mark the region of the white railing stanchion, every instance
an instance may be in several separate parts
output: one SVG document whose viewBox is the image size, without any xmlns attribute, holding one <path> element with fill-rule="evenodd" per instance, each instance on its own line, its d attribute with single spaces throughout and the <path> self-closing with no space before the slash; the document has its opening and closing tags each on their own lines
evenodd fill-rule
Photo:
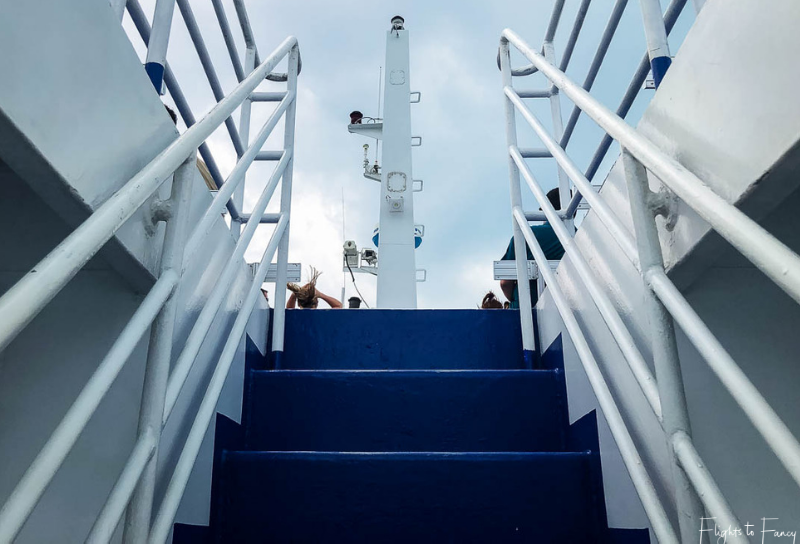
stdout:
<svg viewBox="0 0 800 550">
<path fill-rule="evenodd" d="M 211 292 L 185 341 L 184 346 L 174 364 L 168 381 L 162 422 L 165 424 L 175 405 L 213 322 L 222 303 L 229 294 L 239 269 L 244 263 L 244 256 L 259 224 L 261 217 L 277 187 L 281 177 L 285 172 L 292 155 L 292 150 L 284 152 L 284 157 L 275 169 L 254 207 L 253 216 L 249 221 L 236 244 L 227 264 L 217 278 L 217 284 Z"/>
<path fill-rule="evenodd" d="M 551 111 L 553 134 L 556 141 L 560 142 L 564 133 L 564 127 L 561 108 L 560 94 L 557 87 L 551 84 L 549 98 Z M 557 163 L 558 184 L 560 204 L 559 210 L 563 210 L 569 202 L 571 196 L 569 179 L 561 165 Z M 556 61 L 555 50 L 552 41 L 546 41 L 543 46 L 544 57 L 551 63 L 555 65 Z M 574 221 L 570 218 L 564 221 L 571 233 L 574 234 Z"/>
<path fill-rule="evenodd" d="M 142 438 L 150 434 L 157 434 L 155 448 L 133 495 L 126 515 L 123 542 L 142 543 L 146 541 L 149 531 L 156 476 L 156 467 L 166 389 L 170 368 L 178 289 L 175 289 L 164 305 L 151 328 L 139 420 L 138 437 Z M 193 151 L 174 173 L 167 214 L 160 219 L 167 222 L 163 244 L 160 269 L 162 273 L 180 270 L 183 259 L 186 229 L 190 211 L 191 188 L 196 169 L 196 151 Z"/>
<path fill-rule="evenodd" d="M 695 448 L 690 436 L 680 431 L 675 433 L 671 439 L 671 443 L 679 463 L 697 490 L 699 496 L 708 510 L 710 519 L 713 518 L 717 525 L 729 528 L 725 541 L 737 544 L 749 544 L 747 532 L 723 495 L 715 481 L 708 473 L 707 467 Z M 698 529 L 699 533 L 695 540 L 699 543 L 704 542 L 705 537 L 703 532 Z"/>
<path fill-rule="evenodd" d="M 242 103 L 240 109 L 239 135 L 244 151 L 248 150 L 251 120 L 251 107 L 252 103 L 250 95 Z M 232 200 L 237 212 L 243 212 L 243 208 L 246 184 L 246 171 L 242 176 L 241 184 L 237 186 L 232 197 Z M 245 74 L 249 74 L 255 69 L 255 50 L 251 47 L 247 47 L 245 57 Z M 232 219 L 230 227 L 234 239 L 238 240 L 241 232 L 241 221 Z"/>
<path fill-rule="evenodd" d="M 272 347 L 272 368 L 277 369 L 281 367 L 284 345 L 286 292 L 289 237 L 291 222 L 290 217 L 294 156 L 288 162 L 282 181 L 280 208 L 281 215 L 286 221 L 286 227 L 282 235 L 278 248 Z M 287 108 L 285 116 L 284 149 L 294 149 L 297 96 L 297 81 L 299 66 L 299 48 L 296 44 L 288 56 L 287 91 L 293 98 L 291 103 Z"/>
<path fill-rule="evenodd" d="M 794 480 L 800 487 L 800 443 L 751 381 L 678 290 L 664 272 L 650 272 L 646 279 L 648 283 L 717 377 L 737 403 Z"/>
<path fill-rule="evenodd" d="M 11 544 L 63 463 L 133 351 L 178 283 L 179 278 L 175 270 L 163 274 L 151 289 L 76 399 L 6 501 L 0 509 L 0 544 Z"/>
<path fill-rule="evenodd" d="M 663 425 L 669 441 L 678 431 L 691 437 L 691 430 L 672 317 L 650 287 L 645 283 L 646 300 L 651 329 L 653 356 L 662 409 Z M 663 271 L 663 258 L 654 215 L 648 206 L 648 198 L 651 194 L 644 166 L 623 148 L 622 157 L 641 270 L 643 276 L 651 270 Z M 669 447 L 682 542 L 689 543 L 697 535 L 700 519 L 703 515 L 703 505 L 681 465 L 673 447 L 670 443 Z"/>
<path fill-rule="evenodd" d="M 175 4 L 175 0 L 156 0 L 153 18 L 152 30 L 147 50 L 145 65 L 145 70 L 154 86 L 157 93 L 161 95 L 162 91 L 167 52 Z"/>
<path fill-rule="evenodd" d="M 204 395 L 160 505 L 154 519 L 148 542 L 161 544 L 165 543 L 172 529 L 174 520 L 201 446 L 215 412 L 217 403 L 228 375 L 231 364 L 241 344 L 250 315 L 260 294 L 260 286 L 265 279 L 273 256 L 283 235 L 288 228 L 288 219 L 282 215 L 276 226 L 272 237 L 262 257 L 259 267 L 229 334 Z"/>
<path fill-rule="evenodd" d="M 664 23 L 659 0 L 639 0 L 641 9 L 651 68 L 656 89 L 659 87 L 671 63 L 671 59 L 666 29 Z"/>
<path fill-rule="evenodd" d="M 542 204 L 542 208 L 578 275 L 585 286 L 630 368 L 657 419 L 662 422 L 662 414 L 658 388 L 647 364 L 630 333 L 613 304 L 601 287 L 592 270 L 572 238 L 572 232 L 560 218 L 519 154 L 518 149 L 512 147 L 510 153 L 521 173 L 537 200 Z"/>
<path fill-rule="evenodd" d="M 536 363 L 536 354 L 531 295 L 527 263 L 527 251 L 522 230 L 512 219 L 512 225 L 517 275 L 517 287 L 522 331 L 523 357 L 525 367 L 532 369 Z M 508 159 L 509 167 L 511 206 L 512 211 L 516 208 L 522 209 L 522 203 L 519 170 L 510 155 Z M 509 98 L 504 98 L 505 109 L 506 139 L 508 147 L 517 147 L 517 137 L 515 117 L 515 107 Z M 500 59 L 503 87 L 511 87 L 512 81 L 509 45 L 507 40 L 501 40 L 500 51 Z"/>
<path fill-rule="evenodd" d="M 85 543 L 90 544 L 105 544 L 109 543 L 119 523 L 139 480 L 150 461 L 156 449 L 157 437 L 154 433 L 148 432 L 138 439 L 128 460 L 87 537 Z"/>
<path fill-rule="evenodd" d="M 521 208 L 515 208 L 513 212 L 514 222 L 521 229 L 539 267 L 541 277 L 543 277 L 583 366 L 607 423 L 648 518 L 659 543 L 677 543 L 679 540 L 671 524 L 629 431 L 577 320 L 552 271 L 541 247 L 527 224 L 524 213 Z"/>
</svg>

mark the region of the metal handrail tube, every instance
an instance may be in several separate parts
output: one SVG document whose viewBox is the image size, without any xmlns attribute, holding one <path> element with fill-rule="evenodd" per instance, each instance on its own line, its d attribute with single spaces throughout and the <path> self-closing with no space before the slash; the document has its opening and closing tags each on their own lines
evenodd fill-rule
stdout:
<svg viewBox="0 0 800 550">
<path fill-rule="evenodd" d="M 227 204 L 229 211 L 232 207 L 236 210 L 231 199 L 233 194 L 240 184 L 244 175 L 271 133 L 288 107 L 294 100 L 294 94 L 287 94 L 286 98 L 282 101 L 262 127 L 259 133 L 239 160 L 227 178 L 226 183 L 217 193 L 201 219 L 195 226 L 186 246 L 186 257 L 187 261 L 194 257 L 196 250 L 203 244 L 210 233 L 212 227 L 219 219 L 219 214 Z M 237 219 L 241 218 L 241 213 L 237 212 Z"/>
<path fill-rule="evenodd" d="M 714 192 L 700 179 L 683 166 L 660 150 L 657 146 L 596 100 L 592 96 L 523 42 L 513 31 L 506 29 L 502 35 L 504 40 L 510 41 L 579 107 L 639 161 L 706 221 L 726 240 L 730 243 L 797 302 L 800 303 L 800 257 L 754 221 Z"/>
<path fill-rule="evenodd" d="M 539 120 L 520 99 L 512 88 L 506 86 L 504 93 L 522 115 L 536 133 L 545 146 L 570 178 L 606 227 L 623 252 L 627 256 L 634 266 L 638 266 L 638 256 L 633 238 L 617 217 L 570 158 L 565 151 L 547 131 Z"/>
<path fill-rule="evenodd" d="M 260 288 L 265 278 L 273 257 L 288 226 L 289 218 L 283 215 L 278 223 L 261 260 L 259 267 L 243 304 L 237 316 L 196 415 L 160 506 L 156 514 L 150 534 L 149 541 L 155 543 L 164 543 L 168 537 L 189 478 L 204 438 L 214 414 L 222 390 L 233 360 L 238 350 L 251 313 L 260 294 Z"/>
<path fill-rule="evenodd" d="M 673 318 L 646 283 L 643 294 L 643 306 L 650 335 L 653 363 L 663 410 L 663 428 L 668 440 L 680 430 L 691 436 L 691 427 Z M 627 150 L 622 149 L 622 160 L 631 218 L 639 256 L 640 274 L 644 274 L 651 270 L 664 270 L 664 263 L 662 250 L 655 218 L 656 214 L 650 206 L 653 195 L 649 187 L 646 170 Z M 693 539 L 699 522 L 703 516 L 703 506 L 684 470 L 680 466 L 673 448 L 669 447 L 669 453 L 674 492 L 682 541 L 687 542 Z"/>
<path fill-rule="evenodd" d="M 260 58 L 252 29 L 244 2 L 244 0 L 233 0 L 234 5 L 240 24 L 245 41 L 246 48 L 253 47 L 255 55 L 255 65 L 261 65 Z M 265 78 L 268 80 L 278 82 L 286 82 L 288 78 L 287 73 L 268 73 Z M 302 70 L 302 60 L 298 51 L 298 75 Z"/>
<path fill-rule="evenodd" d="M 238 81 L 240 82 L 246 77 L 239 57 L 228 20 L 223 6 L 221 0 L 211 0 L 212 5 L 220 27 L 232 65 Z"/>
<path fill-rule="evenodd" d="M 117 480 L 87 537 L 86 543 L 93 544 L 104 544 L 109 543 L 133 494 L 137 484 L 156 449 L 157 438 L 151 429 L 139 437 L 120 476 Z"/>
<path fill-rule="evenodd" d="M 519 148 L 518 150 L 523 158 L 551 158 L 552 156 L 549 150 L 545 149 L 537 148 Z"/>
<path fill-rule="evenodd" d="M 150 290 L 88 381 L 44 445 L 0 510 L 0 544 L 11 543 L 22 527 L 52 480 L 129 357 L 178 283 L 179 278 L 175 270 L 163 274 Z"/>
<path fill-rule="evenodd" d="M 582 0 L 574 21 L 572 30 L 565 47 L 560 66 L 561 71 L 566 71 L 574 51 L 575 46 L 583 25 L 591 0 Z"/>
<path fill-rule="evenodd" d="M 153 30 L 147 49 L 145 64 L 145 70 L 159 96 L 162 91 L 164 68 L 166 64 L 166 58 L 175 4 L 175 0 L 156 0 L 153 16 Z"/>
<path fill-rule="evenodd" d="M 695 488 L 704 505 L 718 525 L 729 526 L 734 530 L 738 529 L 739 535 L 731 534 L 731 542 L 739 544 L 748 544 L 749 540 L 746 535 L 746 530 L 742 528 L 741 522 L 731 508 L 696 449 L 690 436 L 684 432 L 678 431 L 672 437 L 672 446 L 682 468 Z M 698 539 L 698 543 L 702 543 L 702 530 Z"/>
<path fill-rule="evenodd" d="M 610 15 L 603 33 L 601 39 L 582 86 L 587 92 L 591 90 L 606 55 L 612 39 L 615 34 L 622 16 L 627 5 L 628 0 L 616 0 L 614 7 Z M 566 148 L 570 140 L 582 110 L 575 104 L 571 113 L 563 134 L 560 140 L 561 147 Z"/>
<path fill-rule="evenodd" d="M 196 120 L 186 99 L 168 62 L 165 67 L 164 81 L 179 113 L 188 128 L 195 124 Z M 127 3 L 123 0 L 123 5 L 127 5 L 128 12 L 146 47 L 149 43 L 151 28 L 146 16 L 137 0 L 127 0 Z M 201 156 L 218 188 L 223 184 L 224 180 L 212 154 L 205 142 L 198 147 Z"/>
<path fill-rule="evenodd" d="M 524 367 L 533 368 L 535 361 L 536 342 L 533 321 L 531 289 L 529 284 L 520 284 L 523 280 L 522 274 L 527 273 L 527 254 L 522 231 L 512 220 L 512 236 L 518 280 L 517 288 L 522 336 Z M 513 160 L 509 157 L 509 193 L 512 210 L 517 207 L 522 208 L 522 201 L 519 170 Z M 513 103 L 508 98 L 504 100 L 506 143 L 507 147 L 517 146 L 516 116 Z M 500 43 L 499 52 L 503 85 L 510 87 L 512 83 L 509 43 Z"/>
<path fill-rule="evenodd" d="M 236 212 L 236 216 L 231 219 L 229 228 L 231 233 L 235 240 L 238 240 L 241 232 L 241 211 L 244 207 L 244 199 L 247 173 L 242 174 L 241 184 L 237 184 L 235 191 L 229 202 L 235 207 Z M 245 148 L 249 147 L 251 123 L 252 103 L 252 94 L 242 102 L 240 108 L 239 131 L 241 142 Z M 245 49 L 244 71 L 251 72 L 255 66 L 255 49 L 251 47 Z"/>
<path fill-rule="evenodd" d="M 187 0 L 175 0 L 183 18 L 186 26 L 212 90 L 213 95 L 218 102 L 224 99 L 225 95 L 198 26 L 192 10 Z M 242 143 L 237 129 L 232 117 L 228 116 L 225 120 L 225 125 L 237 155 L 241 157 L 244 152 L 244 147 Z"/>
<path fill-rule="evenodd" d="M 263 213 L 260 219 L 260 223 L 265 224 L 273 224 L 278 222 L 280 218 L 280 213 Z M 242 214 L 242 223 L 247 223 L 253 215 L 250 214 Z"/>
<path fill-rule="evenodd" d="M 561 100 L 557 88 L 551 87 L 552 94 L 549 101 L 551 114 L 552 128 L 553 135 L 556 140 L 560 141 L 564 131 L 563 118 L 561 110 Z M 567 203 L 571 196 L 569 179 L 561 166 L 557 164 L 557 177 L 560 203 Z M 550 41 L 545 41 L 543 45 L 542 52 L 546 59 L 555 65 L 556 59 L 554 44 Z M 574 234 L 574 221 L 568 220 L 570 229 Z"/>
<path fill-rule="evenodd" d="M 800 485 L 800 444 L 789 429 L 706 325 L 663 271 L 652 270 L 645 274 L 645 281 L 652 289 L 728 391 L 741 408 L 798 485 Z"/>
<path fill-rule="evenodd" d="M 588 291 L 619 348 L 658 421 L 663 421 L 659 393 L 652 374 L 632 336 L 608 297 L 603 291 L 589 266 L 564 223 L 548 200 L 543 190 L 535 179 L 516 148 L 513 146 L 508 149 L 511 156 L 542 209 L 562 246 L 569 255 L 572 264 Z"/>
<path fill-rule="evenodd" d="M 549 89 L 535 89 L 533 90 L 518 90 L 517 92 L 520 97 L 528 99 L 535 98 L 550 98 L 552 94 Z"/>
<path fill-rule="evenodd" d="M 660 0 L 639 0 L 640 8 L 647 47 L 655 88 L 658 89 L 672 61 L 670 54 L 669 44 L 661 10 Z"/>
<path fill-rule="evenodd" d="M 514 207 L 513 214 L 515 224 L 521 231 L 538 264 L 540 273 L 550 291 L 554 301 L 577 352 L 621 455 L 645 511 L 659 543 L 678 543 L 679 541 L 658 496 L 633 440 L 586 339 L 553 273 L 539 244 L 525 219 L 524 213 L 520 207 Z"/>
<path fill-rule="evenodd" d="M 556 0 L 551 15 L 545 35 L 544 42 L 552 42 L 558 27 L 565 2 L 565 0 Z"/>
<path fill-rule="evenodd" d="M 288 222 L 291 215 L 291 206 L 294 158 L 290 158 L 288 166 L 282 184 L 279 207 L 281 214 L 287 221 L 287 228 L 283 233 L 277 251 L 277 256 L 275 296 L 275 306 L 273 311 L 272 358 L 272 367 L 277 370 L 280 366 L 284 348 L 285 336 L 285 322 L 287 270 L 290 226 Z M 287 71 L 287 93 L 297 94 L 298 86 L 298 77 L 300 69 L 300 49 L 296 47 L 289 53 Z M 296 98 L 286 111 L 283 142 L 285 149 L 294 148 L 297 104 Z"/>
<path fill-rule="evenodd" d="M 257 161 L 276 161 L 281 159 L 283 152 L 284 151 L 278 150 L 274 151 L 259 151 L 254 159 Z"/>
<path fill-rule="evenodd" d="M 253 47 L 255 54 L 255 62 L 257 66 L 261 64 L 257 46 L 244 2 L 244 0 L 233 0 L 235 10 L 238 18 L 245 42 L 245 47 L 248 48 Z"/>
<path fill-rule="evenodd" d="M 255 92 L 250 95 L 250 100 L 256 102 L 272 102 L 281 101 L 285 96 L 287 92 L 282 92 Z"/>
<path fill-rule="evenodd" d="M 222 302 L 229 292 L 239 266 L 244 260 L 244 254 L 259 224 L 261 216 L 264 212 L 281 178 L 285 173 L 291 157 L 291 150 L 285 154 L 285 160 L 277 166 L 254 207 L 251 220 L 245 226 L 227 263 L 214 288 L 201 311 L 172 370 L 167 387 L 165 403 L 162 420 L 162 426 L 166 423 L 175 405 L 207 334 Z"/>
<path fill-rule="evenodd" d="M 525 211 L 525 216 L 528 221 L 548 221 L 547 217 L 541 212 Z"/>
<path fill-rule="evenodd" d="M 273 52 L 267 60 L 202 119 L 188 130 L 141 170 L 115 193 L 72 233 L 0 298 L 0 352 L 32 320 L 117 231 L 146 201 L 178 167 L 260 83 L 264 77 L 297 43 L 295 37 L 289 37 Z"/>
<path fill-rule="evenodd" d="M 641 90 L 650 69 L 650 61 L 648 52 L 646 51 L 616 111 L 617 115 L 624 119 L 637 96 Z M 585 173 L 588 179 L 592 180 L 604 158 L 613 140 L 609 135 L 605 133 Z M 686 0 L 672 0 L 664 15 L 664 25 L 668 36 L 686 4 Z M 574 207 L 570 203 L 570 208 L 574 215 L 581 197 L 577 194 L 573 199 Z"/>
<path fill-rule="evenodd" d="M 149 433 L 160 433 L 165 391 L 169 375 L 174 339 L 176 314 L 178 307 L 177 292 L 172 292 L 153 322 L 148 344 L 138 419 L 137 437 L 144 437 Z M 166 222 L 159 268 L 162 273 L 180 270 L 183 260 L 186 232 L 190 215 L 192 187 L 196 170 L 196 150 L 192 152 L 175 172 L 168 201 L 163 201 L 167 208 L 166 215 L 153 218 Z M 150 521 L 156 481 L 156 468 L 160 437 L 155 442 L 154 459 L 148 462 L 137 487 L 133 494 L 125 519 L 123 543 L 140 543 L 145 540 Z"/>
</svg>

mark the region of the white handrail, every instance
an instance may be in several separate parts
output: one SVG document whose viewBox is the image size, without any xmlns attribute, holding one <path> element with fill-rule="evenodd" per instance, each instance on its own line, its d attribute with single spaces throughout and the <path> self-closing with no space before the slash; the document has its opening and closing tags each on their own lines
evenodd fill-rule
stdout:
<svg viewBox="0 0 800 550">
<path fill-rule="evenodd" d="M 679 460 L 681 466 L 686 473 L 702 501 L 708 510 L 711 516 L 715 518 L 718 525 L 729 527 L 731 542 L 738 544 L 750 544 L 747 535 L 747 530 L 743 528 L 741 522 L 731 508 L 715 481 L 708 473 L 707 467 L 697 451 L 690 436 L 684 432 L 679 431 L 673 435 L 671 443 Z M 703 543 L 702 530 L 698 537 L 698 543 Z"/>
<path fill-rule="evenodd" d="M 297 43 L 295 37 L 289 37 L 250 75 L 208 113 L 203 119 L 188 130 L 123 186 L 72 233 L 0 298 L 0 352 L 35 317 L 116 232 L 139 207 L 144 203 L 193 151 L 197 149 L 211 134 L 263 80 L 264 78 Z"/>
<path fill-rule="evenodd" d="M 299 53 L 296 39 L 290 36 L 200 121 L 191 127 L 121 188 L 30 272 L 0 298 L 0 351 L 10 342 L 150 197 L 171 174 L 175 173 L 172 197 L 164 207 L 153 210 L 153 221 L 168 221 L 162 253 L 162 273 L 65 416 L 0 510 L 0 542 L 11 542 L 21 529 L 137 344 L 149 328 L 152 335 L 145 380 L 158 370 L 156 377 L 165 380 L 150 387 L 155 405 L 143 400 L 139 435 L 125 466 L 87 539 L 91 542 L 108 542 L 128 505 L 129 511 L 126 526 L 126 541 L 146 540 L 149 535 L 154 466 L 166 412 L 157 393 L 166 391 L 174 312 L 166 312 L 167 306 L 174 307 L 175 291 L 189 263 L 183 257 L 194 254 L 218 219 L 221 209 L 244 179 L 244 174 L 285 112 L 293 115 L 286 120 L 287 131 L 293 131 Z M 294 66 L 294 80 L 287 91 L 272 95 L 280 103 L 236 166 L 196 226 L 191 238 L 187 240 L 181 225 L 187 221 L 189 192 L 197 149 L 243 101 L 248 101 L 255 89 L 287 55 Z M 286 142 L 280 159 L 253 212 L 242 217 L 250 219 L 203 311 L 209 310 L 212 320 L 243 258 L 243 254 L 259 223 L 276 223 L 276 232 L 265 254 L 267 267 L 289 225 L 289 212 L 268 215 L 264 212 L 280 180 L 284 178 L 284 190 L 291 186 L 292 142 Z M 234 325 L 236 336 L 230 335 L 225 350 L 238 347 L 243 317 L 245 325 L 255 302 L 264 274 L 252 284 Z M 159 420 L 155 425 L 142 424 L 150 409 L 156 412 Z M 195 349 L 188 362 L 178 373 L 185 378 L 196 357 Z M 174 387 L 179 391 L 183 381 L 173 377 Z M 173 408 L 176 397 L 170 396 L 169 409 Z"/>
<path fill-rule="evenodd" d="M 10 543 L 18 533 L 55 475 L 133 351 L 178 283 L 178 275 L 173 271 L 162 276 L 151 289 L 137 310 L 128 322 L 100 364 L 19 482 L 0 510 L 0 544 Z"/>
<path fill-rule="evenodd" d="M 511 31 L 506 29 L 501 38 L 501 54 L 506 44 L 512 43 L 557 87 L 564 92 L 611 136 L 621 142 L 626 156 L 626 178 L 633 178 L 648 191 L 643 166 L 648 168 L 692 207 L 797 302 L 800 291 L 800 257 L 704 185 L 701 181 L 580 88 L 540 54 L 532 50 Z M 660 250 L 652 259 L 637 261 L 643 248 L 633 257 L 625 250 L 633 247 L 630 237 L 562 148 L 546 131 L 509 84 L 504 81 L 504 94 L 523 115 L 561 167 L 565 169 L 581 191 L 586 191 L 599 218 L 641 273 L 644 281 L 670 315 L 677 321 L 796 482 L 800 485 L 800 444 L 666 275 L 660 262 Z M 697 452 L 688 433 L 680 428 L 670 432 L 670 445 L 677 461 L 707 508 L 725 524 L 742 527 Z M 570 246 L 571 240 L 562 227 L 560 217 L 548 203 L 516 147 L 512 146 L 508 153 L 531 188 L 565 248 L 572 251 L 571 258 L 585 284 L 592 275 L 581 268 L 583 260 L 578 249 Z M 559 308 L 557 296 L 561 291 L 555 278 L 548 285 L 564 321 L 573 315 L 566 302 Z M 527 227 L 523 210 L 515 207 L 513 214 L 517 223 Z M 637 231 L 653 232 L 652 222 L 641 219 Z M 748 542 L 746 537 L 731 537 L 730 542 Z M 619 332 L 612 329 L 612 335 L 619 345 Z M 645 196 L 635 196 L 631 200 L 647 201 Z M 684 498 L 684 504 L 690 506 L 691 496 Z M 754 231 L 753 226 L 758 228 L 754 236 L 742 234 Z M 682 528 L 685 543 L 689 531 Z M 587 285 L 594 299 L 597 292 Z M 658 246 L 654 232 L 649 237 Z M 525 239 L 535 241 L 532 232 Z M 595 300 L 602 314 L 604 308 Z M 580 358 L 586 367 L 586 357 Z"/>
<path fill-rule="evenodd" d="M 545 193 L 535 179 L 516 148 L 512 146 L 509 152 L 548 219 L 564 249 L 571 259 L 572 263 L 598 309 L 602 317 L 617 343 L 645 397 L 658 420 L 662 421 L 661 403 L 655 381 L 645 360 L 635 343 L 632 336 L 608 297 L 602 290 L 590 267 L 579 251 L 563 222 L 547 199 Z"/>
<path fill-rule="evenodd" d="M 567 300 L 563 294 L 540 246 L 528 224 L 522 209 L 518 207 L 513 210 L 514 223 L 521 231 L 535 258 L 541 274 L 551 294 L 583 365 L 588 378 L 617 445 L 626 467 L 659 542 L 664 543 L 677 543 L 679 540 L 659 499 L 652 482 L 599 367 Z"/>
<path fill-rule="evenodd" d="M 663 272 L 647 272 L 645 279 L 696 348 L 712 370 L 744 412 L 795 481 L 800 487 L 800 443 L 774 410 L 686 300 L 680 292 Z"/>
<path fill-rule="evenodd" d="M 152 431 L 148 431 L 138 439 L 122 472 L 107 499 L 87 537 L 86 543 L 109 543 L 122 517 L 140 478 L 156 450 L 157 436 Z"/>
<path fill-rule="evenodd" d="M 268 183 L 264 188 L 252 214 L 254 218 L 247 223 L 231 255 L 231 259 L 219 277 L 216 285 L 201 311 L 172 370 L 167 388 L 162 424 L 166 423 L 177 401 L 181 391 L 222 302 L 227 295 L 240 266 L 244 260 L 244 255 L 256 229 L 259 225 L 261 216 L 266 208 L 292 156 L 292 150 L 285 152 L 281 161 L 276 167 Z"/>
<path fill-rule="evenodd" d="M 214 371 L 171 478 L 164 497 L 155 517 L 149 538 L 150 543 L 164 543 L 169 536 L 179 505 L 202 443 L 216 409 L 216 405 L 222 390 L 232 362 L 238 349 L 251 313 L 260 293 L 261 282 L 265 279 L 272 259 L 288 227 L 288 217 L 281 216 L 262 258 L 257 273 L 238 314 Z"/>
<path fill-rule="evenodd" d="M 513 31 L 507 29 L 502 32 L 503 40 L 509 41 L 580 108 L 667 186 L 703 218 L 721 235 L 796 301 L 800 304 L 800 256 L 735 207 L 715 193 L 701 180 L 682 165 L 664 153 L 653 143 L 600 103 L 558 69 L 546 61 L 544 57 L 524 43 Z"/>
</svg>

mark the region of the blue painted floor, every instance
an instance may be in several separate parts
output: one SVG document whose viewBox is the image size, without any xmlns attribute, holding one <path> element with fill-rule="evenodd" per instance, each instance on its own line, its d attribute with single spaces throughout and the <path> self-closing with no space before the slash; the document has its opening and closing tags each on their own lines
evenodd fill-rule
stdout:
<svg viewBox="0 0 800 550">
<path fill-rule="evenodd" d="M 287 312 L 286 345 L 279 372 L 250 344 L 242 426 L 220 416 L 217 423 L 210 527 L 176 526 L 174 542 L 323 543 L 537 543 L 648 542 L 647 532 L 609 530 L 606 524 L 596 420 L 594 412 L 569 427 L 560 346 L 555 346 L 539 360 L 542 370 L 523 370 L 518 311 L 460 311 L 299 310 Z"/>
</svg>

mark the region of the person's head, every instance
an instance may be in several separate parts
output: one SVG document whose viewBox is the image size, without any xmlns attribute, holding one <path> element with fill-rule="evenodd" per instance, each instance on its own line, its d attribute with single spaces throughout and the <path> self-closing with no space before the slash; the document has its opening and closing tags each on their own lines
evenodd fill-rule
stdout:
<svg viewBox="0 0 800 550">
<path fill-rule="evenodd" d="M 481 309 L 503 309 L 504 307 L 502 303 L 498 300 L 493 292 L 489 291 L 484 297 L 481 304 Z"/>
<path fill-rule="evenodd" d="M 165 108 L 172 119 L 174 124 L 177 125 L 177 116 L 175 112 L 168 106 L 165 103 Z"/>
<path fill-rule="evenodd" d="M 297 301 L 298 305 L 304 309 L 315 309 L 318 305 L 318 299 L 316 295 L 316 283 L 321 273 L 311 266 L 311 276 L 309 282 L 302 286 L 300 286 L 295 283 L 287 283 L 287 289 L 294 293 Z"/>
<path fill-rule="evenodd" d="M 560 193 L 558 188 L 554 188 L 548 191 L 546 195 L 549 201 L 556 211 L 561 209 Z"/>
</svg>

